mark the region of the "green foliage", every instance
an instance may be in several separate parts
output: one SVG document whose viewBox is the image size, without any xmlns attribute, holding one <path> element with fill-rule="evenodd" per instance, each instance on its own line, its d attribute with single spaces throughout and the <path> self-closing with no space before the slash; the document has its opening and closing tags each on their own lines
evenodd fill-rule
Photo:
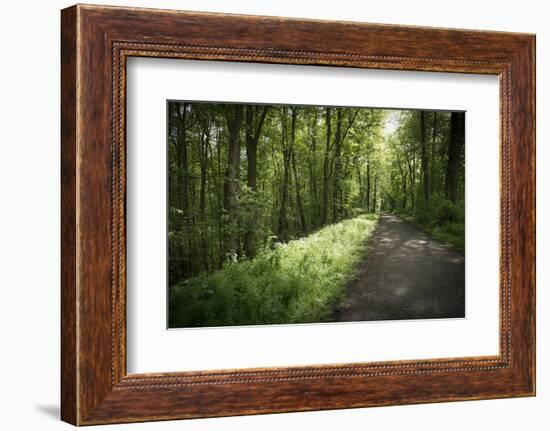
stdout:
<svg viewBox="0 0 550 431">
<path fill-rule="evenodd" d="M 451 197 L 447 184 L 451 138 L 450 124 L 452 114 L 448 112 L 425 112 L 425 129 L 423 135 L 421 128 L 420 111 L 403 111 L 391 114 L 398 125 L 393 133 L 386 136 L 385 175 L 383 179 L 384 195 L 383 209 L 400 214 L 404 218 L 415 223 L 438 239 L 464 251 L 464 163 L 463 144 L 458 160 L 458 182 L 452 186 L 455 192 Z M 422 135 L 427 157 L 427 173 L 422 166 Z M 428 200 L 425 196 L 424 179 L 426 172 L 428 177 Z"/>
<path fill-rule="evenodd" d="M 458 222 L 461 218 L 463 222 L 464 207 L 460 208 L 451 201 L 447 199 L 442 199 L 444 200 L 439 201 L 435 211 L 436 215 L 436 222 L 438 226 L 443 226 L 447 224 Z"/>
<path fill-rule="evenodd" d="M 168 236 L 170 304 L 170 326 L 186 326 L 305 322 L 329 318 L 330 307 L 341 295 L 344 282 L 352 273 L 365 239 L 373 222 L 372 213 L 387 211 L 406 215 L 437 237 L 458 247 L 464 247 L 464 161 L 463 142 L 456 139 L 456 113 L 343 107 L 226 104 L 222 103 L 170 102 L 168 106 Z"/>
<path fill-rule="evenodd" d="M 418 207 L 413 216 L 403 213 L 400 215 L 405 219 L 415 223 L 421 227 L 435 238 L 451 245 L 463 251 L 465 246 L 465 229 L 464 208 L 463 204 L 453 204 L 450 200 L 436 196 L 435 195 L 429 203 Z"/>
<path fill-rule="evenodd" d="M 421 224 L 431 224 L 437 226 L 442 226 L 453 223 L 460 222 L 464 223 L 464 207 L 454 203 L 447 199 L 434 196 L 427 204 L 423 203 L 419 204 L 414 213 L 415 222 L 416 221 Z"/>
<path fill-rule="evenodd" d="M 450 223 L 432 228 L 428 229 L 431 234 L 436 238 L 453 246 L 463 251 L 464 251 L 465 247 L 465 227 L 463 222 L 461 223 Z"/>
<path fill-rule="evenodd" d="M 265 251 L 252 260 L 248 260 L 233 264 L 211 274 L 201 274 L 170 288 L 169 309 L 169 327 L 186 327 L 315 322 L 324 321 L 330 318 L 333 306 L 343 295 L 346 282 L 354 275 L 354 269 L 363 256 L 365 243 L 377 222 L 377 215 L 368 214 L 327 226 L 305 238 L 291 241 L 285 244 L 277 244 L 272 251 Z"/>
<path fill-rule="evenodd" d="M 421 220 L 425 219 L 431 220 L 434 216 L 427 213 L 434 207 L 425 208 L 423 200 L 423 173 L 421 158 L 422 150 L 419 111 L 393 111 L 389 116 L 397 125 L 395 130 L 385 136 L 385 144 L 383 186 L 383 208 L 389 211 L 412 215 Z M 440 200 L 446 197 L 446 180 L 449 161 L 448 155 L 449 149 L 451 112 L 425 112 L 426 123 L 424 136 L 428 159 L 429 190 L 430 200 Z M 464 155 L 462 150 L 459 159 L 459 180 L 457 185 L 458 203 L 464 200 Z"/>
<path fill-rule="evenodd" d="M 379 170 L 378 147 L 382 141 L 381 132 L 385 110 L 362 108 L 331 108 L 307 106 L 281 106 L 240 105 L 243 111 L 241 122 L 235 121 L 237 104 L 170 102 L 168 122 L 169 196 L 168 236 L 169 240 L 169 286 L 203 273 L 211 273 L 233 263 L 248 260 L 277 243 L 299 238 L 326 225 L 353 216 L 353 208 L 368 208 L 365 196 L 365 165 L 367 158 L 372 167 L 371 177 Z M 250 169 L 250 137 L 255 138 L 256 162 Z M 233 137 L 237 136 L 238 158 L 231 152 Z M 332 113 L 331 121 L 327 123 L 327 111 Z M 341 131 L 338 140 L 336 129 Z"/>
</svg>

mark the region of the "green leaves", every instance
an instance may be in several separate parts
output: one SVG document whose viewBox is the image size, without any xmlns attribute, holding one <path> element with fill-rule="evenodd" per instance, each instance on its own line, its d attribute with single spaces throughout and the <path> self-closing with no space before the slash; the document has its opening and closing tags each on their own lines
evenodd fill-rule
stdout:
<svg viewBox="0 0 550 431">
<path fill-rule="evenodd" d="M 188 280 L 170 289 L 169 308 L 170 327 L 189 327 L 317 322 L 329 319 L 334 306 L 344 293 L 346 282 L 353 277 L 355 266 L 363 258 L 365 242 L 371 234 L 377 222 L 377 215 L 363 215 L 328 226 L 305 238 L 277 245 L 274 250 L 262 253 L 253 260 L 240 262 L 226 267 L 209 275 L 202 275 Z"/>
<path fill-rule="evenodd" d="M 329 318 L 333 304 L 337 301 L 363 249 L 362 245 L 375 221 L 370 214 L 381 211 L 405 213 L 441 239 L 464 247 L 464 151 L 450 151 L 452 139 L 451 113 L 372 108 L 276 105 L 269 106 L 199 102 L 170 102 L 168 121 L 168 226 L 170 313 L 170 326 L 187 326 L 311 322 Z"/>
</svg>

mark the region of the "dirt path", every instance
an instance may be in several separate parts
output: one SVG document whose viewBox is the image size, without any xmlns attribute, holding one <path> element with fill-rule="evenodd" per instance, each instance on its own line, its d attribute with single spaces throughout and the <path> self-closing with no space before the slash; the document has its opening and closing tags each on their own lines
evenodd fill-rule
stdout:
<svg viewBox="0 0 550 431">
<path fill-rule="evenodd" d="M 465 307 L 465 297 L 464 293 L 465 277 L 464 256 L 452 248 L 443 244 L 429 236 L 413 224 L 405 221 L 394 215 L 382 214 L 378 225 L 368 244 L 368 255 L 361 265 L 358 276 L 348 285 L 345 299 L 340 303 L 335 311 L 335 321 L 383 320 L 464 317 Z"/>
</svg>

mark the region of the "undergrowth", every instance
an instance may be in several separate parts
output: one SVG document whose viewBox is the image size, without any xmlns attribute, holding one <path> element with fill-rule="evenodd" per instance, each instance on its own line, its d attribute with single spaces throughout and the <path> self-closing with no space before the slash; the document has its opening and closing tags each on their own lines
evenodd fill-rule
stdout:
<svg viewBox="0 0 550 431">
<path fill-rule="evenodd" d="M 455 204 L 448 200 L 442 199 L 433 199 L 427 207 L 419 207 L 414 214 L 400 214 L 401 217 L 416 224 L 437 239 L 450 245 L 464 252 L 465 246 L 465 227 L 464 206 Z"/>
<path fill-rule="evenodd" d="M 343 296 L 346 282 L 353 276 L 355 268 L 364 256 L 365 244 L 378 220 L 378 215 L 368 214 L 327 226 L 307 237 L 276 245 L 275 250 L 267 251 L 252 260 L 235 263 L 211 274 L 199 275 L 169 289 L 169 327 L 191 327 L 321 322 L 330 319 L 333 307 Z"/>
</svg>

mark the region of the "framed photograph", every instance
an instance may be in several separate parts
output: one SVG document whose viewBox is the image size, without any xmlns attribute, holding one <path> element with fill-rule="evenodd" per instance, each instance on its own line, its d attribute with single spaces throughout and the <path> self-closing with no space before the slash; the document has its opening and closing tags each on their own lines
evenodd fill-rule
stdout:
<svg viewBox="0 0 550 431">
<path fill-rule="evenodd" d="M 82 5 L 62 10 L 62 155 L 62 420 L 82 425 L 528 396 L 535 395 L 535 35 Z"/>
</svg>

